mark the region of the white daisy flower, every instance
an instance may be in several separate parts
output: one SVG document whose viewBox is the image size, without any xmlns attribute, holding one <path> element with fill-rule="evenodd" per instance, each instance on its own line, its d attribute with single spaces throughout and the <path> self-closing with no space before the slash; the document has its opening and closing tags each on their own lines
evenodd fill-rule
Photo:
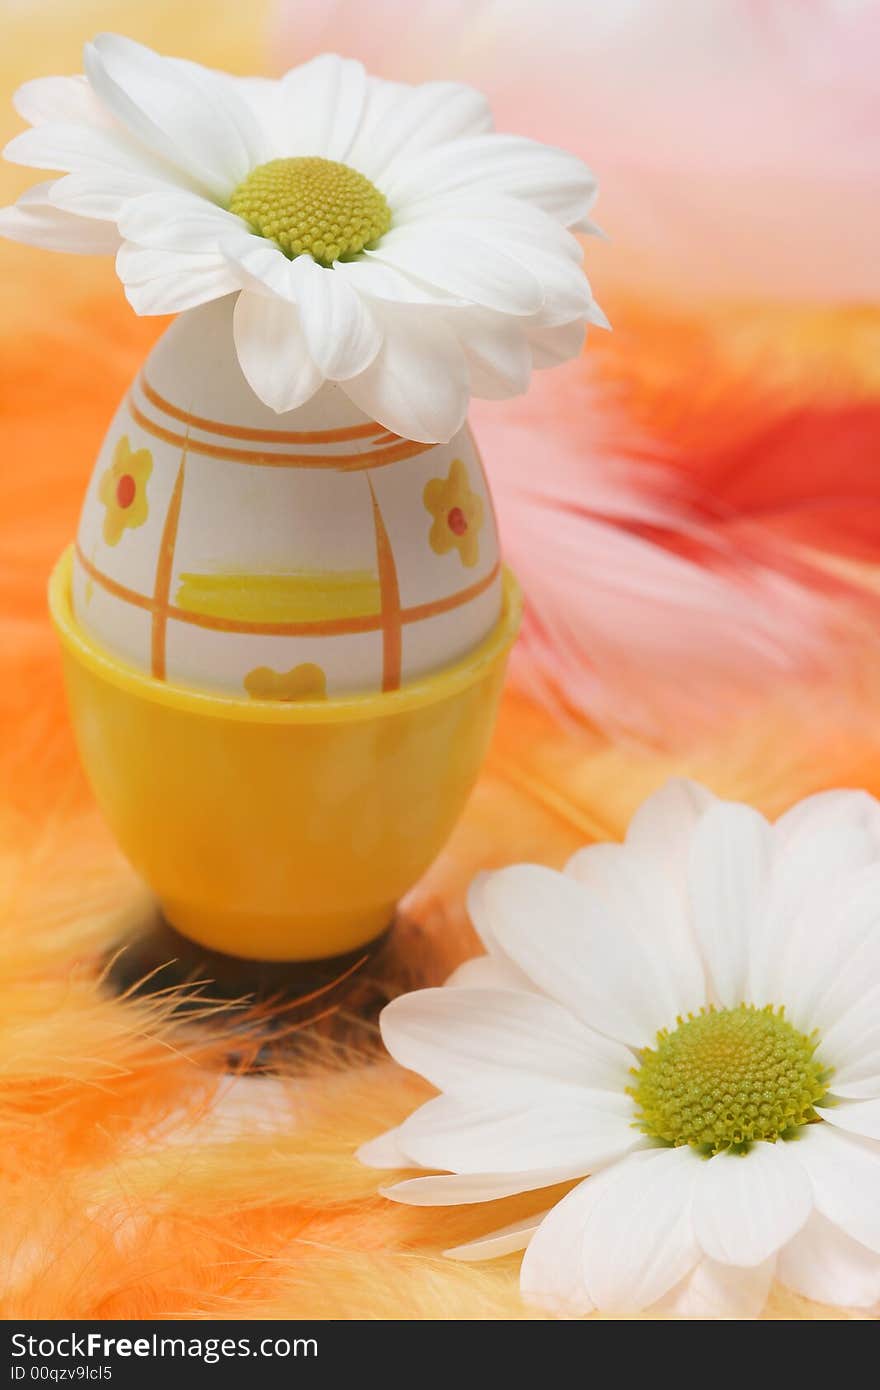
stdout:
<svg viewBox="0 0 880 1390">
<path fill-rule="evenodd" d="M 525 391 L 532 370 L 578 355 L 587 322 L 606 324 L 581 268 L 581 246 L 572 231 L 588 231 L 596 181 L 578 158 L 524 138 L 494 133 L 487 100 L 468 86 L 444 81 L 410 86 L 369 77 L 360 63 L 324 54 L 276 80 L 235 78 L 180 59 L 165 58 L 126 38 L 106 33 L 85 47 L 85 76 L 43 78 L 26 83 L 15 95 L 17 110 L 33 126 L 8 143 L 7 159 L 65 175 L 38 185 L 0 214 L 0 234 L 62 251 L 117 252 L 117 269 L 131 304 L 140 314 L 169 314 L 235 293 L 234 333 L 241 366 L 256 394 L 278 413 L 299 407 L 327 380 L 338 382 L 358 407 L 396 433 L 424 442 L 447 441 L 463 423 L 470 394 L 501 399 Z"/>
<path fill-rule="evenodd" d="M 470 910 L 489 954 L 462 965 L 445 987 L 404 995 L 384 1009 L 381 1031 L 390 1053 L 441 1091 L 389 1134 L 365 1146 L 360 1157 L 375 1166 L 447 1170 L 437 1175 L 412 1177 L 386 1190 L 394 1200 L 422 1205 L 482 1202 L 590 1175 L 547 1212 L 448 1253 L 476 1260 L 525 1248 L 520 1285 L 526 1299 L 560 1315 L 652 1310 L 687 1317 L 756 1317 L 774 1278 L 801 1294 L 827 1304 L 870 1308 L 880 1298 L 880 804 L 860 791 L 829 792 L 811 797 L 771 824 L 747 806 L 723 802 L 693 784 L 673 781 L 638 810 L 623 845 L 596 845 L 576 853 L 564 874 L 525 864 L 482 876 L 471 891 Z"/>
</svg>

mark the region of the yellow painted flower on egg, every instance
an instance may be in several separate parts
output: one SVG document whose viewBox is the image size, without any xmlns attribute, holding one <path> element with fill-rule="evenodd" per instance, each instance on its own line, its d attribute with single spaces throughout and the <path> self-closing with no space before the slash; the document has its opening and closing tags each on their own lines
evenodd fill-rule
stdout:
<svg viewBox="0 0 880 1390">
<path fill-rule="evenodd" d="M 127 436 L 123 436 L 116 445 L 111 465 L 104 474 L 99 485 L 99 497 L 106 510 L 103 527 L 103 536 L 106 543 L 112 546 L 118 544 L 125 530 L 143 525 L 148 518 L 147 483 L 152 473 L 153 461 L 151 452 L 144 448 L 133 451 Z"/>
<path fill-rule="evenodd" d="M 258 667 L 249 672 L 244 681 L 245 689 L 252 698 L 288 702 L 303 700 L 319 700 L 327 698 L 326 677 L 321 667 L 313 663 L 302 663 L 285 672 L 277 672 L 266 666 Z"/>
<path fill-rule="evenodd" d="M 479 533 L 483 522 L 484 510 L 482 498 L 470 489 L 467 471 L 461 459 L 455 458 L 452 463 L 446 479 L 431 479 L 425 487 L 423 497 L 425 506 L 434 518 L 428 540 L 435 553 L 442 555 L 456 548 L 463 564 L 472 568 L 479 560 Z"/>
</svg>

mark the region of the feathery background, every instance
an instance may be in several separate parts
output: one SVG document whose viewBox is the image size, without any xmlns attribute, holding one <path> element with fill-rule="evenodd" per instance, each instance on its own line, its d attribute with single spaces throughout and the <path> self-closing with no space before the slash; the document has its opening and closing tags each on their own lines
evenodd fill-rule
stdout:
<svg viewBox="0 0 880 1390">
<path fill-rule="evenodd" d="M 587 245 L 588 271 L 615 332 L 593 334 L 581 360 L 538 380 L 522 401 L 476 404 L 472 415 L 496 495 L 505 548 L 527 591 L 528 616 L 488 766 L 450 845 L 405 905 L 412 980 L 435 982 L 474 947 L 462 895 L 476 870 L 524 859 L 559 865 L 584 840 L 620 836 L 636 804 L 672 772 L 686 772 L 771 814 L 821 786 L 858 785 L 880 793 L 876 563 L 880 555 L 880 168 L 875 90 L 880 4 L 854 0 L 372 0 L 368 15 L 354 0 L 188 0 L 1 0 L 0 135 L 20 128 L 8 98 L 27 76 L 80 70 L 81 43 L 99 29 L 118 29 L 159 49 L 232 70 L 278 72 L 326 47 L 361 57 L 383 77 L 460 77 L 489 91 L 500 126 L 578 151 L 600 176 L 599 220 L 612 240 Z M 74 756 L 43 597 L 48 570 L 75 530 L 80 499 L 109 416 L 165 321 L 134 318 L 109 263 L 2 244 L 0 543 L 0 1060 L 0 1313 L 10 1317 L 295 1316 L 396 1318 L 521 1317 L 515 1257 L 481 1267 L 444 1263 L 440 1250 L 521 1215 L 530 1198 L 460 1211 L 399 1209 L 375 1196 L 377 1176 L 354 1163 L 354 1146 L 407 1112 L 423 1091 L 389 1063 L 350 1066 L 318 1077 L 224 1077 L 221 1020 L 194 1036 L 175 1025 L 168 1003 L 112 999 L 98 981 L 106 952 L 143 908 L 142 893 L 100 823 Z M 768 1317 L 838 1316 L 778 1293 Z M 0 169 L 0 199 L 9 201 L 33 179 L 27 170 Z"/>
</svg>

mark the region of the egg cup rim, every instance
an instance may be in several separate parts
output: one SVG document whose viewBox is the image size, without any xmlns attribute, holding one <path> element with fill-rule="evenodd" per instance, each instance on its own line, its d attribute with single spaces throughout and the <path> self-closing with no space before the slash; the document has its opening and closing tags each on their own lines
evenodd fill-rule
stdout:
<svg viewBox="0 0 880 1390">
<path fill-rule="evenodd" d="M 60 556 L 50 576 L 48 587 L 49 616 L 67 654 L 98 677 L 140 699 L 197 715 L 258 724 L 326 724 L 386 717 L 450 698 L 477 681 L 506 656 L 516 638 L 522 618 L 523 596 L 514 574 L 506 565 L 502 569 L 502 612 L 494 628 L 479 645 L 456 662 L 389 692 L 353 693 L 320 700 L 272 701 L 206 690 L 153 677 L 122 660 L 85 635 L 73 614 L 71 598 L 74 546 L 70 544 Z"/>
</svg>

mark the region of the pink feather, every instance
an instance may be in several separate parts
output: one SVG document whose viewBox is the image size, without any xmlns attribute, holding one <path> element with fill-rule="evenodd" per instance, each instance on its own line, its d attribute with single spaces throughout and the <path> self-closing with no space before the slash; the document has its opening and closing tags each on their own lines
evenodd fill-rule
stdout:
<svg viewBox="0 0 880 1390">
<path fill-rule="evenodd" d="M 526 617 L 511 669 L 518 685 L 560 713 L 583 714 L 606 730 L 625 730 L 658 743 L 687 741 L 770 689 L 785 676 L 816 676 L 834 664 L 835 637 L 852 619 L 840 602 L 848 596 L 842 583 L 831 595 L 813 584 L 822 575 L 754 527 L 729 541 L 723 525 L 713 524 L 689 483 L 607 408 L 597 406 L 597 388 L 584 382 L 582 365 L 542 375 L 528 397 L 516 402 L 475 404 L 471 415 L 488 465 L 506 554 L 526 594 Z"/>
<path fill-rule="evenodd" d="M 880 108 L 875 101 L 880 7 L 854 0 L 281 0 L 271 50 L 280 68 L 328 47 L 360 56 L 375 73 L 412 82 L 431 78 L 461 78 L 489 93 L 499 127 L 569 147 L 588 161 L 601 178 L 600 221 L 614 240 L 608 245 L 590 242 L 587 264 L 600 301 L 618 302 L 625 329 L 629 303 L 651 303 L 655 334 L 664 312 L 710 318 L 718 301 L 751 302 L 762 324 L 762 301 L 832 306 L 880 298 Z M 757 446 L 745 459 L 735 446 L 725 473 L 730 381 L 722 382 L 717 412 L 718 450 L 705 447 L 707 390 L 701 395 L 702 448 L 675 443 L 686 438 L 690 394 L 706 381 L 678 378 L 670 412 L 679 429 L 654 436 L 630 420 L 625 383 L 584 363 L 537 376 L 530 394 L 521 401 L 474 404 L 472 414 L 494 488 L 505 550 L 523 584 L 528 602 L 524 634 L 513 663 L 515 679 L 560 712 L 663 743 L 702 731 L 788 677 L 835 671 L 869 602 L 856 585 L 834 580 L 803 543 L 853 551 L 860 517 L 880 514 L 859 464 L 850 469 L 844 498 L 836 497 L 835 425 L 799 496 L 796 442 L 782 432 L 784 461 L 760 440 L 773 438 L 776 418 L 825 391 L 835 407 L 846 396 L 846 375 L 792 387 L 794 399 L 762 399 L 762 371 L 799 378 L 788 338 L 768 347 L 759 334 L 738 365 Z M 822 519 L 846 516 L 846 544 L 838 544 Z M 628 331 L 638 353 L 639 317 Z"/>
</svg>

